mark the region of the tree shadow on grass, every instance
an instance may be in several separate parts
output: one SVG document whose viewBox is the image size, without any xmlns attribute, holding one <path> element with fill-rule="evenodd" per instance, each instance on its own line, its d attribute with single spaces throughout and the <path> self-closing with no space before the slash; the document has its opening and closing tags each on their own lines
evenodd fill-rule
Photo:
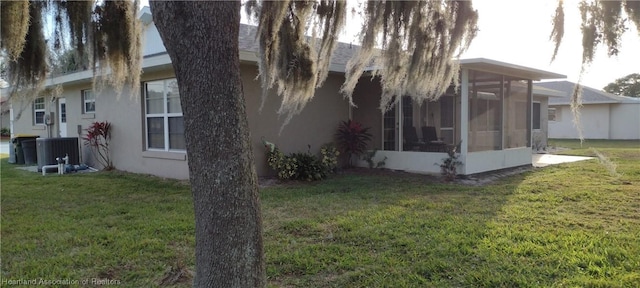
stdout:
<svg viewBox="0 0 640 288">
<path fill-rule="evenodd" d="M 485 257 L 477 253 L 478 246 L 488 233 L 487 223 L 494 219 L 522 181 L 526 178 L 526 174 L 513 176 L 487 186 L 471 186 L 443 183 L 436 177 L 397 172 L 381 173 L 377 170 L 373 175 L 359 172 L 339 176 L 324 182 L 309 184 L 291 184 L 281 188 L 266 189 L 262 194 L 268 273 L 271 280 L 279 285 L 300 285 L 341 287 L 345 286 L 374 287 L 435 285 L 456 286 L 470 285 L 473 281 L 467 274 L 487 262 Z"/>
</svg>

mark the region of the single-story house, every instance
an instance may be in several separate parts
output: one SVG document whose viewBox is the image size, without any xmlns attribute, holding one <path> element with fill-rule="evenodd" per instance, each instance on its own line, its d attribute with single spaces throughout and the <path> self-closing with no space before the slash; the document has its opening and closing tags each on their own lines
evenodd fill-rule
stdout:
<svg viewBox="0 0 640 288">
<path fill-rule="evenodd" d="M 2 96 L 1 98 L 0 96 L 0 128 L 5 129 L 3 128 L 10 129 L 11 125 L 10 116 L 10 105 L 7 97 Z"/>
<path fill-rule="evenodd" d="M 631 140 L 640 140 L 640 98 L 620 96 L 605 92 L 594 88 L 583 86 L 582 95 L 582 107 L 580 111 L 580 117 L 583 134 L 585 139 L 608 139 Z M 550 98 L 548 114 L 549 120 L 549 137 L 575 139 L 579 138 L 577 127 L 573 123 L 574 116 L 570 107 L 570 99 L 576 83 L 565 81 L 538 82 L 534 85 L 564 92 L 564 97 L 558 97 Z"/>
<path fill-rule="evenodd" d="M 261 86 L 256 77 L 258 72 L 255 36 L 255 27 L 242 24 L 239 39 L 242 78 L 252 142 L 258 175 L 269 175 L 273 173 L 267 166 L 263 139 L 273 142 L 286 153 L 307 151 L 309 144 L 312 152 L 317 152 L 322 144 L 334 141 L 334 135 L 341 121 L 352 119 L 370 127 L 374 137 L 369 148 L 380 150 L 376 157 L 387 157 L 385 168 L 428 173 L 440 173 L 437 164 L 447 155 L 441 147 L 451 147 L 458 144 L 463 165 L 458 171 L 462 174 L 471 174 L 523 165 L 531 165 L 532 138 L 535 132 L 546 129 L 547 98 L 558 92 L 547 89 L 535 88 L 531 82 L 536 80 L 566 78 L 558 74 L 486 59 L 461 60 L 461 84 L 458 90 L 451 89 L 438 102 L 414 103 L 406 97 L 398 98 L 397 107 L 384 114 L 378 109 L 380 96 L 378 80 L 367 76 L 361 78 L 353 97 L 357 107 L 351 107 L 338 90 L 343 83 L 346 63 L 357 47 L 341 42 L 332 58 L 329 77 L 311 102 L 280 132 L 283 120 L 276 112 L 279 107 L 279 98 L 272 93 L 260 111 Z M 15 119 L 12 134 L 35 134 L 41 137 L 80 137 L 93 121 L 109 121 L 112 126 L 112 157 L 115 167 L 121 170 L 173 178 L 186 179 L 188 175 L 179 92 L 170 59 L 152 21 L 149 9 L 144 7 L 139 18 L 144 22 L 142 91 L 138 97 L 130 97 L 131 92 L 125 90 L 118 99 L 112 89 L 92 90 L 92 71 L 83 71 L 55 76 L 47 81 L 46 86 L 63 85 L 63 93 L 54 99 L 50 96 L 38 98 L 31 103 L 12 103 L 13 108 L 27 106 L 19 119 Z M 422 149 L 409 145 L 405 149 L 402 127 L 410 122 L 416 129 L 416 136 L 422 138 L 421 126 L 430 127 L 443 139 L 435 141 L 439 149 Z M 95 165 L 86 146 L 80 156 L 83 162 Z M 45 114 L 55 121 L 45 122 Z"/>
</svg>

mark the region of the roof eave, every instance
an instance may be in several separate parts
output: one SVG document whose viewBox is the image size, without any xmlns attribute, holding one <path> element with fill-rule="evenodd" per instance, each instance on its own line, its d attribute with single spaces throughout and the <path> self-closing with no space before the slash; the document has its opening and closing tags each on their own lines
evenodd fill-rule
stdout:
<svg viewBox="0 0 640 288">
<path fill-rule="evenodd" d="M 499 61 L 485 58 L 472 58 L 470 59 L 463 59 L 459 61 L 461 68 L 466 68 L 485 72 L 496 73 L 513 76 L 536 81 L 548 79 L 564 79 L 568 77 L 565 75 L 547 71 L 518 65 Z"/>
</svg>

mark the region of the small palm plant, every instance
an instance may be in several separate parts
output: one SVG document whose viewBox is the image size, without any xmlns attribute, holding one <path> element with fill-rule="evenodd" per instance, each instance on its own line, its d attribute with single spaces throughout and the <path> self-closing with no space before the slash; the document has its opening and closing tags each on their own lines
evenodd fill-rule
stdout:
<svg viewBox="0 0 640 288">
<path fill-rule="evenodd" d="M 364 127 L 356 121 L 349 120 L 347 121 L 342 121 L 336 134 L 338 145 L 342 152 L 349 157 L 348 165 L 352 167 L 352 159 L 354 158 L 358 159 L 366 150 L 367 146 L 367 142 L 371 140 L 372 136 L 369 132 L 369 127 Z"/>
</svg>

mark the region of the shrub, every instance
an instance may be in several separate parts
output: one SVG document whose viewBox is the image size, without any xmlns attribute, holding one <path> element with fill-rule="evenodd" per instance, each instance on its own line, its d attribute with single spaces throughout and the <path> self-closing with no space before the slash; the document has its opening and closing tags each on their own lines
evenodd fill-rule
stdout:
<svg viewBox="0 0 640 288">
<path fill-rule="evenodd" d="M 84 141 L 84 145 L 89 146 L 95 159 L 101 164 L 104 170 L 110 170 L 114 168 L 110 155 L 110 151 L 109 142 L 111 138 L 111 126 L 109 122 L 103 121 L 105 122 L 93 122 L 86 130 L 86 135 L 82 138 Z"/>
<path fill-rule="evenodd" d="M 340 154 L 340 153 L 337 149 L 332 143 L 328 143 L 323 145 L 320 150 L 322 163 L 329 172 L 335 173 L 337 168 L 338 162 L 338 158 Z"/>
<path fill-rule="evenodd" d="M 380 168 L 385 166 L 387 158 L 386 156 L 381 160 L 377 162 L 374 162 L 375 155 L 376 155 L 378 151 L 376 148 L 375 150 L 369 151 L 365 151 L 363 156 L 362 159 L 363 160 L 367 162 L 370 169 L 375 168 Z"/>
<path fill-rule="evenodd" d="M 459 156 L 456 152 L 456 148 L 452 148 L 447 150 L 448 157 L 443 159 L 443 162 L 439 165 L 441 169 L 441 173 L 444 177 L 445 181 L 449 182 L 454 180 L 457 175 L 457 167 L 463 163 L 459 159 L 458 161 Z"/>
<path fill-rule="evenodd" d="M 335 172 L 335 168 L 337 163 L 337 157 L 339 154 L 335 148 L 330 145 L 323 145 L 321 152 L 322 157 L 319 158 L 308 151 L 305 153 L 294 153 L 287 155 L 280 151 L 276 146 L 269 142 L 263 141 L 267 150 L 267 162 L 270 168 L 274 169 L 277 173 L 277 177 L 281 180 L 304 180 L 308 181 L 321 180 L 327 178 L 329 174 Z"/>
<path fill-rule="evenodd" d="M 10 131 L 9 128 L 4 127 L 0 129 L 0 136 L 8 136 L 10 135 Z"/>
<path fill-rule="evenodd" d="M 352 166 L 351 160 L 355 157 L 357 158 L 365 152 L 367 147 L 367 142 L 371 140 L 372 136 L 368 131 L 369 127 L 365 128 L 359 123 L 355 121 L 349 120 L 347 121 L 342 121 L 336 134 L 337 141 L 340 148 L 349 158 L 348 165 Z"/>
</svg>

